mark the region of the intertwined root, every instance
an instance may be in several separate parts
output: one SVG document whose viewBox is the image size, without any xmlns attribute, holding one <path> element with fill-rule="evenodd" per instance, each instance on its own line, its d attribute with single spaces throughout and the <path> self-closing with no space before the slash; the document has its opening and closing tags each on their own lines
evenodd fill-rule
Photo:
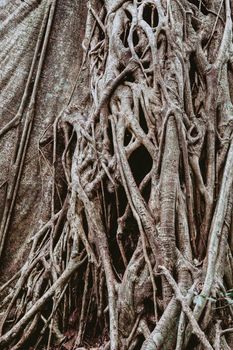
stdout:
<svg viewBox="0 0 233 350">
<path fill-rule="evenodd" d="M 52 218 L 33 238 L 31 251 L 25 265 L 1 290 L 10 289 L 2 304 L 5 310 L 0 346 L 16 350 L 28 345 L 33 333 L 38 335 L 32 349 L 39 349 L 47 343 L 47 348 L 64 343 L 74 348 L 95 341 L 106 349 L 184 349 L 190 346 L 194 349 L 229 349 L 232 345 L 230 330 L 232 310 L 229 290 L 233 287 L 232 278 L 232 182 L 233 178 L 232 107 L 230 92 L 232 68 L 231 56 L 232 26 L 229 0 L 221 2 L 220 8 L 213 4 L 211 10 L 203 2 L 198 9 L 193 1 L 145 1 L 94 1 L 89 3 L 89 12 L 83 45 L 85 52 L 76 91 L 67 110 L 56 119 L 54 126 L 53 174 L 54 178 Z M 59 209 L 55 180 L 58 172 L 56 151 L 60 140 L 56 131 L 63 129 L 65 145 L 61 161 L 67 184 L 67 197 Z"/>
</svg>

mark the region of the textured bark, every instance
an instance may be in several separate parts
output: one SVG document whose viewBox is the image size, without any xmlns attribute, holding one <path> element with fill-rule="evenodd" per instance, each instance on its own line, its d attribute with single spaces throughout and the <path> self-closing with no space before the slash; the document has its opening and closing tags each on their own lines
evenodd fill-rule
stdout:
<svg viewBox="0 0 233 350">
<path fill-rule="evenodd" d="M 232 1 L 144 0 L 140 1 L 102 0 L 81 1 L 61 0 L 0 1 L 1 64 L 0 95 L 0 164 L 2 170 L 0 176 L 0 247 L 1 269 L 0 304 L 0 349 L 60 349 L 163 350 L 204 349 L 224 350 L 233 348 L 232 316 L 233 284 L 233 223 L 232 218 L 233 152 L 232 129 L 233 112 Z"/>
</svg>

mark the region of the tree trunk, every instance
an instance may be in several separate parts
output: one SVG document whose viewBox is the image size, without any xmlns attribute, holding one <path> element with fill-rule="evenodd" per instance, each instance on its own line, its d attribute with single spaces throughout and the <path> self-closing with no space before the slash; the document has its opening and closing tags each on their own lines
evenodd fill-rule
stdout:
<svg viewBox="0 0 233 350">
<path fill-rule="evenodd" d="M 233 348 L 232 310 L 233 296 L 233 143 L 232 139 L 233 111 L 232 1 L 144 0 L 92 0 L 85 2 L 66 0 L 0 0 L 1 63 L 0 120 L 1 167 L 0 198 L 0 256 L 1 260 L 0 315 L 0 349 L 39 349 L 166 350 L 203 349 L 226 350 Z"/>
</svg>

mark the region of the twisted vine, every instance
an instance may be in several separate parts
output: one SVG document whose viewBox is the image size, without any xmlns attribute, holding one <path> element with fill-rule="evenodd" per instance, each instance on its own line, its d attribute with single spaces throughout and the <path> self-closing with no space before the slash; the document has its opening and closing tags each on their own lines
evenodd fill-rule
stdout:
<svg viewBox="0 0 233 350">
<path fill-rule="evenodd" d="M 0 347 L 6 349 L 23 349 L 33 343 L 33 349 L 94 347 L 97 342 L 100 349 L 141 349 L 145 350 L 164 349 L 230 349 L 232 345 L 232 303 L 227 293 L 233 288 L 232 271 L 232 190 L 233 172 L 232 111 L 232 12 L 230 0 L 219 2 L 174 0 L 116 1 L 89 1 L 86 34 L 83 44 L 84 54 L 83 63 L 69 104 L 54 122 L 53 153 L 53 182 L 51 218 L 32 238 L 30 255 L 22 269 L 0 289 L 9 291 L 1 303 L 5 313 L 1 326 Z M 3 244 L 17 188 L 31 126 L 29 117 L 29 130 L 26 118 L 23 134 L 10 199 L 1 228 Z M 67 185 L 66 199 L 59 204 L 55 177 L 61 170 L 57 165 L 58 130 L 62 130 L 64 142 L 62 165 Z M 56 1 L 52 1 L 42 25 L 43 40 L 41 60 L 45 49 Z M 28 114 L 32 109 L 35 96 L 32 94 Z M 0 134 L 6 133 L 12 122 Z M 37 71 L 39 77 L 41 72 L 39 63 Z M 20 118 L 21 110 L 14 120 Z"/>
</svg>

